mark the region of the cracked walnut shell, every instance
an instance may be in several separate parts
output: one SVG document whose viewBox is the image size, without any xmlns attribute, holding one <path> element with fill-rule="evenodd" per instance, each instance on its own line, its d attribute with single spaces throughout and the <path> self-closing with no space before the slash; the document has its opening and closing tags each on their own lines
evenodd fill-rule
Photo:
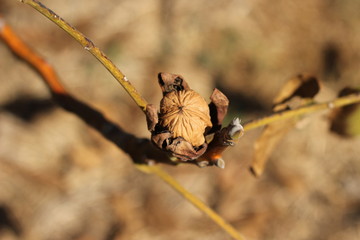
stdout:
<svg viewBox="0 0 360 240">
<path fill-rule="evenodd" d="M 210 118 L 209 106 L 204 99 L 199 94 L 192 90 L 184 90 L 180 91 L 173 91 L 166 94 L 161 101 L 160 106 L 160 125 L 166 128 L 173 133 L 173 138 L 181 137 L 196 147 L 200 146 L 205 143 L 204 133 L 207 127 L 211 128 L 212 124 Z"/>
</svg>

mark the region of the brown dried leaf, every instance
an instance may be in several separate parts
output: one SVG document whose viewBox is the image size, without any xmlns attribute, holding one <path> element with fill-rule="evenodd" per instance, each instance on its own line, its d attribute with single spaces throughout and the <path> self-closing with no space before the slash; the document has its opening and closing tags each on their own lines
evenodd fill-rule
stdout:
<svg viewBox="0 0 360 240">
<path fill-rule="evenodd" d="M 204 134 L 207 127 L 211 127 L 212 125 L 210 118 L 209 108 L 206 102 L 199 94 L 192 90 L 185 91 L 174 91 L 167 93 L 161 101 L 160 106 L 160 125 L 166 128 L 173 133 L 173 138 L 181 137 L 196 147 L 202 145 L 205 141 Z"/>
<path fill-rule="evenodd" d="M 320 91 L 320 83 L 316 78 L 308 75 L 300 75 L 297 77 L 289 80 L 282 88 L 277 96 L 274 100 L 274 104 L 273 111 L 276 112 L 297 108 L 305 105 L 311 102 L 313 97 Z M 254 155 L 252 164 L 250 169 L 255 176 L 260 176 L 264 170 L 266 162 L 277 145 L 280 141 L 287 133 L 287 132 L 293 128 L 299 119 L 297 118 L 293 118 L 267 125 L 260 136 L 255 143 L 254 148 Z"/>
<path fill-rule="evenodd" d="M 360 104 L 354 104 L 346 106 L 340 108 L 334 109 L 330 115 L 331 123 L 330 130 L 342 136 L 346 137 L 350 137 L 360 135 Z M 351 88 L 345 88 L 339 93 L 339 97 L 346 96 L 352 94 L 359 94 L 360 90 Z"/>
<path fill-rule="evenodd" d="M 263 173 L 266 162 L 277 145 L 281 140 L 288 132 L 288 131 L 292 129 L 296 122 L 295 118 L 290 120 L 286 120 L 282 121 L 272 124 L 267 125 L 264 129 L 261 135 L 257 140 L 254 145 L 254 155 L 252 164 L 250 170 L 255 176 L 259 176 Z"/>
<path fill-rule="evenodd" d="M 275 98 L 273 102 L 274 105 L 273 110 L 274 112 L 281 111 L 287 109 L 293 109 L 298 107 L 304 104 L 303 100 L 311 99 L 319 92 L 320 88 L 320 82 L 314 77 L 310 75 L 303 75 L 301 74 L 296 77 L 291 79 L 287 82 L 285 84 Z"/>
</svg>

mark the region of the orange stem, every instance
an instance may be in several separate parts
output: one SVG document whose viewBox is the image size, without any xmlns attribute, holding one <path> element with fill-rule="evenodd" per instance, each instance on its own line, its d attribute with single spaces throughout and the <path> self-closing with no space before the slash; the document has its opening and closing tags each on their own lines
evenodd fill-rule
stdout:
<svg viewBox="0 0 360 240">
<path fill-rule="evenodd" d="M 52 92 L 59 94 L 66 94 L 66 91 L 63 85 L 59 82 L 58 77 L 56 73 L 53 69 L 50 64 L 47 63 L 45 59 L 41 57 L 34 51 L 27 46 L 11 28 L 10 26 L 5 23 L 4 19 L 0 15 L 0 38 L 6 43 L 13 53 L 22 59 L 35 69 L 35 70 L 39 72 L 45 82 L 48 86 Z"/>
</svg>

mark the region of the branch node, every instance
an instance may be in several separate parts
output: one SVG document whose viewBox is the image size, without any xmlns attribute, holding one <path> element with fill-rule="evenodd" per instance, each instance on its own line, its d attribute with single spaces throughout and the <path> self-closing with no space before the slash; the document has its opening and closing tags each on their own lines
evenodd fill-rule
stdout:
<svg viewBox="0 0 360 240">
<path fill-rule="evenodd" d="M 333 102 L 329 102 L 327 105 L 329 109 L 333 109 L 335 106 Z"/>
<path fill-rule="evenodd" d="M 89 51 L 91 49 L 95 47 L 94 43 L 89 39 L 86 37 L 85 36 L 86 45 L 85 43 L 84 49 Z M 56 14 L 55 16 L 57 16 Z"/>
<path fill-rule="evenodd" d="M 217 158 L 219 159 L 215 160 L 215 166 L 220 167 L 218 168 L 224 169 L 225 167 L 225 161 L 221 158 Z"/>
</svg>

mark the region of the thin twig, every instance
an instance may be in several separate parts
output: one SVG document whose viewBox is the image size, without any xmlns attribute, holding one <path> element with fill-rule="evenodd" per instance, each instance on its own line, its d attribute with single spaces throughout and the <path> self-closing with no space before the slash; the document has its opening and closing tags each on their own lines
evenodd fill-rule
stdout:
<svg viewBox="0 0 360 240">
<path fill-rule="evenodd" d="M 101 133 L 105 138 L 114 143 L 120 148 L 131 156 L 138 170 L 148 173 L 152 173 L 158 176 L 197 208 L 208 216 L 225 231 L 235 239 L 240 240 L 244 239 L 234 228 L 221 217 L 192 194 L 185 189 L 174 179 L 158 166 L 151 166 L 143 164 L 145 159 L 153 159 L 159 162 L 169 160 L 166 154 L 155 148 L 148 139 L 140 139 L 131 134 L 127 133 L 114 123 L 105 118 L 101 113 L 84 103 L 76 99 L 69 94 L 61 84 L 60 81 L 52 67 L 40 56 L 28 47 L 12 30 L 4 21 L 0 16 L 0 37 L 16 55 L 33 67 L 42 77 L 52 93 L 55 101 L 63 108 L 75 114 L 89 125 Z"/>
<path fill-rule="evenodd" d="M 61 28 L 70 35 L 78 42 L 88 51 L 97 58 L 122 86 L 127 92 L 139 107 L 145 112 L 146 108 L 147 102 L 137 91 L 127 78 L 103 52 L 88 38 L 68 23 L 58 15 L 40 2 L 35 0 L 23 0 L 21 1 L 29 5 L 45 16 Z"/>
<path fill-rule="evenodd" d="M 283 120 L 289 118 L 300 116 L 323 110 L 336 108 L 360 102 L 360 94 L 354 94 L 343 97 L 341 97 L 329 102 L 313 104 L 308 106 L 301 107 L 297 109 L 276 113 L 269 116 L 251 121 L 243 125 L 245 131 L 257 128 L 268 124 L 276 121 Z"/>
</svg>

